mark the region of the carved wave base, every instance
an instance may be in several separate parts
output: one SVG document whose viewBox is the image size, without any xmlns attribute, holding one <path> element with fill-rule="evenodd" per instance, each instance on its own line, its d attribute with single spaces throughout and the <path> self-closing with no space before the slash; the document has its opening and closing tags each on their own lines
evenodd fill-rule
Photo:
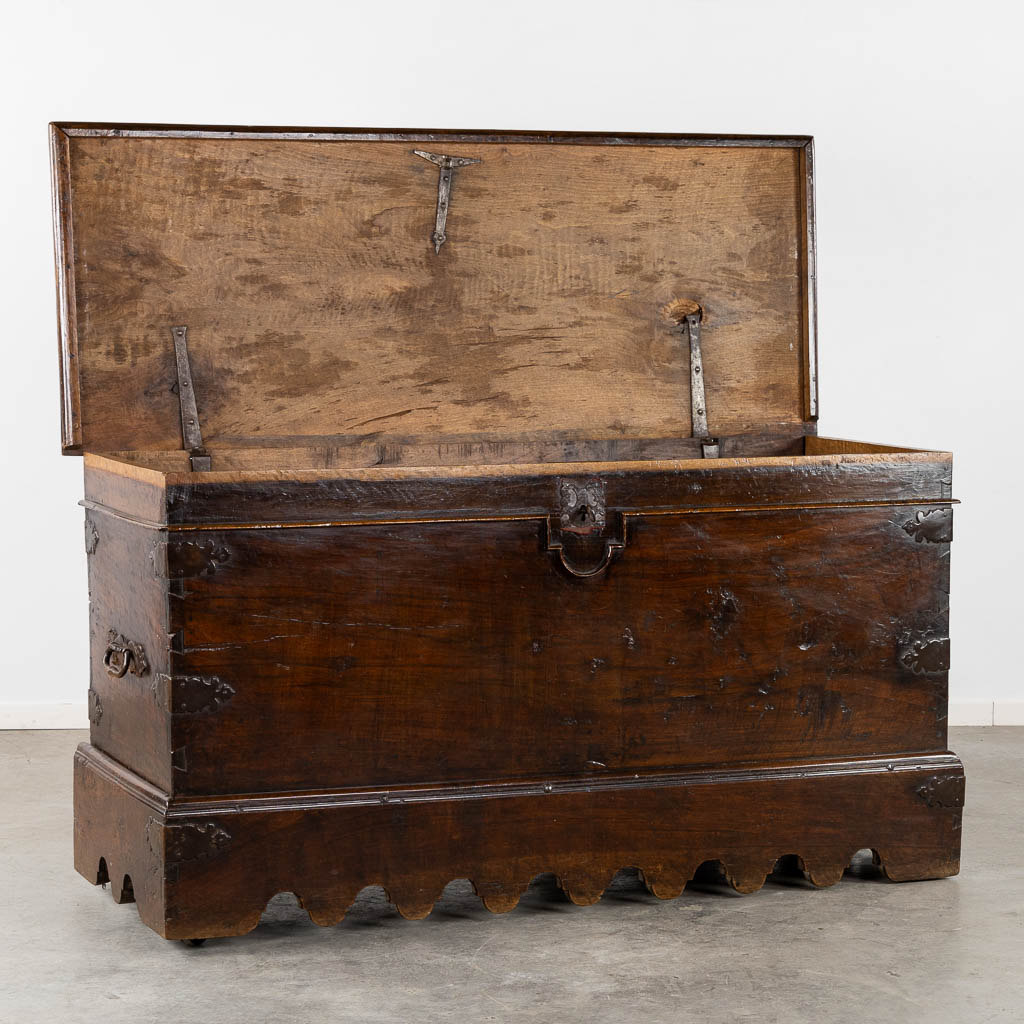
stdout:
<svg viewBox="0 0 1024 1024">
<path fill-rule="evenodd" d="M 117 902 L 136 902 L 142 921 L 166 939 L 192 939 L 238 935 L 255 928 L 268 901 L 279 892 L 294 892 L 317 925 L 337 924 L 365 885 L 381 885 L 404 918 L 425 918 L 449 881 L 466 877 L 492 913 L 511 911 L 536 875 L 553 871 L 570 900 L 581 906 L 597 902 L 619 868 L 635 867 L 655 897 L 676 898 L 704 862 L 719 862 L 729 884 L 741 894 L 759 890 L 781 856 L 794 856 L 815 886 L 834 885 L 859 849 L 871 848 L 889 879 L 901 881 L 937 878 L 958 873 L 964 785 L 963 765 L 951 754 L 611 777 L 361 793 L 332 793 L 174 801 L 88 744 L 80 746 L 75 763 L 75 867 L 93 884 L 109 881 Z"/>
</svg>

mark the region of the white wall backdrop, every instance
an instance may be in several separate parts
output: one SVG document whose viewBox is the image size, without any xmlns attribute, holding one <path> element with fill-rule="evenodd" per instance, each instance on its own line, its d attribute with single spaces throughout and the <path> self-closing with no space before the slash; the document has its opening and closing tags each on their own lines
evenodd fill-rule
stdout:
<svg viewBox="0 0 1024 1024">
<path fill-rule="evenodd" d="M 1024 721 L 1018 582 L 1024 575 L 1024 533 L 1018 449 L 1022 356 L 1020 333 L 1024 90 L 1018 46 L 1024 24 L 1017 4 L 924 2 L 815 3 L 709 0 L 615 4 L 596 2 L 309 2 L 42 2 L 8 9 L 0 94 L 4 108 L 2 179 L 2 424 L 0 726 L 85 724 L 87 608 L 79 459 L 61 457 L 46 124 L 55 119 L 135 122 L 815 134 L 817 145 L 822 434 L 954 450 L 957 511 L 953 552 L 951 696 L 954 722 Z"/>
</svg>

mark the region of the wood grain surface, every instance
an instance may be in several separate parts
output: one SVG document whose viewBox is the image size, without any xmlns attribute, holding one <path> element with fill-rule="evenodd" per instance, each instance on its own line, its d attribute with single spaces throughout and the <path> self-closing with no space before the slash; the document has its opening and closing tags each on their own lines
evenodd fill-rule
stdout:
<svg viewBox="0 0 1024 1024">
<path fill-rule="evenodd" d="M 855 852 L 869 847 L 891 880 L 939 878 L 958 873 L 964 788 L 963 765 L 951 754 L 853 761 L 780 764 L 773 769 L 715 770 L 668 777 L 648 774 L 601 788 L 540 782 L 505 792 L 370 793 L 354 798 L 332 793 L 293 797 L 272 804 L 249 798 L 205 804 L 173 802 L 94 748 L 84 744 L 75 757 L 75 868 L 93 883 L 110 879 L 117 901 L 136 901 L 143 921 L 166 938 L 191 939 L 242 934 L 255 928 L 268 901 L 279 892 L 293 892 L 317 925 L 338 924 L 363 886 L 380 884 L 404 918 L 424 918 L 451 879 L 468 878 L 488 910 L 511 912 L 533 877 L 552 871 L 571 900 L 581 906 L 595 903 L 620 867 L 637 867 L 650 892 L 661 898 L 675 898 L 703 864 L 719 864 L 726 882 L 742 894 L 760 889 L 778 858 L 794 855 L 814 886 L 838 883 Z"/>
<path fill-rule="evenodd" d="M 86 511 L 86 549 L 88 556 L 90 663 L 89 667 L 90 723 L 93 737 L 102 743 L 103 749 L 166 791 L 172 789 L 171 721 L 154 693 L 154 683 L 169 671 L 170 650 L 167 640 L 168 584 L 154 573 L 150 555 L 154 546 L 150 533 L 106 515 Z M 130 671 L 120 678 L 110 675 L 103 663 L 111 631 L 142 646 L 146 655 L 146 668 L 140 675 Z"/>
<path fill-rule="evenodd" d="M 209 447 L 302 442 L 308 436 L 393 446 L 444 443 L 607 441 L 686 437 L 690 432 L 688 354 L 680 331 L 659 312 L 674 299 L 694 299 L 705 308 L 704 343 L 710 428 L 723 434 L 787 432 L 804 421 L 807 314 L 803 145 L 574 145 L 467 140 L 452 144 L 483 162 L 456 172 L 446 245 L 436 255 L 430 241 L 436 203 L 437 167 L 413 154 L 414 142 L 67 135 L 54 128 L 66 347 L 70 448 L 98 451 L 181 447 L 170 325 L 187 324 L 203 436 Z"/>
<path fill-rule="evenodd" d="M 810 140 L 203 129 L 66 125 L 52 128 L 65 451 L 85 451 L 85 544 L 90 568 L 90 741 L 75 757 L 75 865 L 166 937 L 196 939 L 249 931 L 272 895 L 292 890 L 319 924 L 338 922 L 362 886 L 381 883 L 404 917 L 424 917 L 451 878 L 468 877 L 490 910 L 509 911 L 536 873 L 553 871 L 573 902 L 594 903 L 619 867 L 636 867 L 656 896 L 676 896 L 704 862 L 717 862 L 738 892 L 758 889 L 778 857 L 796 855 L 815 886 L 835 883 L 856 850 L 871 847 L 891 879 L 939 878 L 958 871 L 964 770 L 946 747 L 949 557 L 953 528 L 950 454 L 817 437 Z M 673 303 L 700 304 L 709 425 L 724 457 L 705 460 L 690 428 L 689 344 L 664 311 Z M 186 324 L 199 414 L 213 469 L 191 473 L 182 441 L 171 326 Z M 434 252 L 438 170 L 416 147 L 480 160 L 455 172 L 445 245 Z"/>
<path fill-rule="evenodd" d="M 826 442 L 827 454 L 739 458 L 462 466 L 299 469 L 269 454 L 264 465 L 194 474 L 187 470 L 187 458 L 161 453 L 136 453 L 141 462 L 88 454 L 85 458 L 85 502 L 154 525 L 168 525 L 184 531 L 214 524 L 263 526 L 354 521 L 520 515 L 542 517 L 557 511 L 557 480 L 598 476 L 606 482 L 608 506 L 621 511 L 642 511 L 852 504 L 951 500 L 951 455 L 837 441 Z"/>
<path fill-rule="evenodd" d="M 593 582 L 574 579 L 544 547 L 543 530 L 532 520 L 197 533 L 170 544 L 167 574 L 181 586 L 171 606 L 172 674 L 216 680 L 231 687 L 231 699 L 210 714 L 173 714 L 173 746 L 187 751 L 188 771 L 177 774 L 173 792 L 201 794 L 507 778 L 536 773 L 593 773 L 884 751 L 944 749 L 947 675 L 944 664 L 904 664 L 915 643 L 948 645 L 948 544 L 919 543 L 904 528 L 924 508 L 911 507 L 629 517 L 625 549 L 607 572 Z M 197 560 L 197 544 L 203 554 L 224 553 L 217 565 Z M 597 557 L 589 551 L 577 555 L 583 565 Z"/>
<path fill-rule="evenodd" d="M 547 548 L 557 510 L 555 478 L 519 482 L 527 499 L 544 504 L 517 514 L 525 499 L 505 480 L 490 513 L 392 521 L 161 529 L 93 508 L 87 513 L 92 535 L 92 686 L 105 711 L 93 728 L 94 742 L 170 793 L 244 792 L 511 777 L 534 772 L 592 772 L 790 757 L 852 755 L 864 750 L 933 750 L 945 743 L 945 689 L 948 664 L 948 555 L 952 521 L 948 498 L 922 503 L 672 509 L 684 499 L 662 489 L 672 476 L 628 473 L 608 481 L 611 516 L 606 533 L 625 544 L 617 561 L 595 580 L 574 579 Z M 111 630 L 146 644 L 152 671 L 145 678 L 110 679 L 102 661 Z M 565 538 L 570 557 L 587 565 L 603 538 Z M 438 496 L 437 483 L 429 481 L 424 500 Z M 774 476 L 789 481 L 794 473 L 778 467 Z"/>
</svg>

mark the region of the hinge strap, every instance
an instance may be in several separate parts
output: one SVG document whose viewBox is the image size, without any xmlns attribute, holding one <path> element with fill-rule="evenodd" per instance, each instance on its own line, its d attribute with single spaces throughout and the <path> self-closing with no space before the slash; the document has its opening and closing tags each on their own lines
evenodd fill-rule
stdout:
<svg viewBox="0 0 1024 1024">
<path fill-rule="evenodd" d="M 700 311 L 684 317 L 690 346 L 691 415 L 693 436 L 701 442 L 702 454 L 704 458 L 719 458 L 720 448 L 718 439 L 709 436 L 700 334 Z"/>
<path fill-rule="evenodd" d="M 211 466 L 211 459 L 203 444 L 187 346 L 187 325 L 171 327 L 174 344 L 176 361 L 178 392 L 182 429 L 183 447 L 189 454 L 190 468 L 194 471 L 210 470 Z"/>
</svg>

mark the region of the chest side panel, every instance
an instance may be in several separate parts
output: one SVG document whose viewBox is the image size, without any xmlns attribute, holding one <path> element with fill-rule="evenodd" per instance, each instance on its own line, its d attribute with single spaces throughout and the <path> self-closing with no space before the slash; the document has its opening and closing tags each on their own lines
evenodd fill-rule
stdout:
<svg viewBox="0 0 1024 1024">
<path fill-rule="evenodd" d="M 546 549 L 538 520 L 198 532 L 167 560 L 182 589 L 174 611 L 180 643 L 174 672 L 197 681 L 174 715 L 174 747 L 187 748 L 188 770 L 175 780 L 183 794 L 385 785 L 638 770 L 679 766 L 944 749 L 949 546 L 945 535 L 908 530 L 931 506 L 882 507 L 629 517 L 627 548 L 606 573 L 590 581 L 573 578 Z"/>
<path fill-rule="evenodd" d="M 86 513 L 86 550 L 88 554 L 90 609 L 90 679 L 89 706 L 92 744 L 165 791 L 171 787 L 170 721 L 165 700 L 165 683 L 169 669 L 168 586 L 153 558 L 158 532 L 91 508 Z"/>
</svg>

